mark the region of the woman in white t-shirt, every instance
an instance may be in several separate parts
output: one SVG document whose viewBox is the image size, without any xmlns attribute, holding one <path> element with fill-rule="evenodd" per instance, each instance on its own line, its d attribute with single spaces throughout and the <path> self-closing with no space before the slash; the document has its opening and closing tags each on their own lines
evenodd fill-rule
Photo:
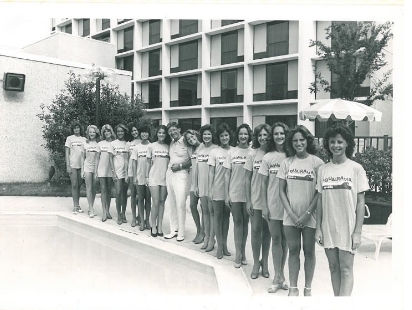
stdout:
<svg viewBox="0 0 412 310">
<path fill-rule="evenodd" d="M 112 146 L 111 143 L 115 138 L 114 132 L 112 128 L 109 124 L 105 124 L 107 125 L 102 126 L 101 133 L 101 140 L 98 144 L 99 148 L 99 156 L 97 160 L 97 174 L 100 181 L 101 198 L 102 208 L 102 222 L 104 222 L 108 219 L 112 219 L 110 212 L 110 206 L 111 202 L 112 194 L 113 172 L 110 163 L 110 159 Z"/>
<path fill-rule="evenodd" d="M 197 149 L 196 169 L 195 172 L 196 175 L 194 189 L 195 194 L 200 198 L 202 211 L 202 217 L 205 233 L 204 243 L 201 248 L 208 252 L 213 250 L 215 242 L 215 234 L 213 220 L 213 206 L 211 201 L 209 198 L 208 188 L 209 184 L 208 180 L 209 172 L 208 160 L 211 150 L 217 147 L 214 143 L 214 130 L 210 124 L 205 124 L 200 129 L 200 137 L 202 144 Z"/>
<path fill-rule="evenodd" d="M 154 142 L 149 145 L 147 153 L 146 183 L 149 187 L 152 199 L 151 222 L 152 223 L 151 232 L 151 237 L 164 236 L 162 225 L 164 213 L 164 206 L 167 195 L 166 178 L 166 174 L 170 158 L 169 153 L 169 147 L 171 140 L 167 132 L 167 127 L 164 125 L 160 125 L 157 129 L 155 135 Z"/>
<path fill-rule="evenodd" d="M 126 217 L 125 215 L 127 203 L 128 175 L 128 154 L 127 143 L 125 140 L 125 136 L 128 131 L 127 127 L 123 124 L 120 124 L 115 127 L 115 131 L 117 139 L 112 142 L 110 152 L 111 154 L 110 159 L 110 163 L 113 173 L 113 181 L 115 185 L 116 195 L 117 225 L 121 225 L 123 223 L 127 223 Z"/>
<path fill-rule="evenodd" d="M 143 231 L 145 229 L 151 229 L 150 222 L 151 201 L 151 197 L 150 190 L 146 181 L 147 165 L 147 152 L 150 144 L 149 140 L 150 134 L 150 128 L 147 126 L 143 126 L 139 128 L 140 133 L 141 143 L 136 146 L 130 158 L 133 160 L 133 173 L 134 183 L 137 188 L 138 212 L 140 220 L 140 231 Z"/>
<path fill-rule="evenodd" d="M 289 131 L 289 127 L 285 123 L 277 122 L 272 127 L 272 131 L 268 138 L 268 150 L 270 151 L 263 156 L 262 163 L 258 172 L 262 178 L 262 190 L 265 201 L 263 204 L 262 213 L 263 218 L 267 221 L 272 241 L 272 256 L 275 273 L 271 286 L 268 290 L 269 293 L 274 293 L 280 289 L 288 290 L 288 286 L 285 283 L 284 268 L 288 251 L 284 231 L 283 224 L 284 208 L 280 200 L 279 193 L 279 179 L 277 175 L 281 164 L 286 157 L 285 150 L 285 143 L 286 137 Z"/>
<path fill-rule="evenodd" d="M 299 291 L 297 285 L 300 266 L 300 255 L 301 249 L 303 246 L 304 257 L 305 281 L 304 296 L 311 296 L 311 287 L 316 263 L 315 250 L 315 231 L 316 225 L 315 216 L 318 194 L 316 190 L 316 179 L 319 166 L 324 163 L 320 158 L 314 155 L 317 152 L 313 136 L 306 127 L 299 125 L 290 131 L 286 139 L 287 157 L 282 163 L 278 173 L 279 183 L 279 192 L 281 201 L 284 207 L 284 216 L 283 223 L 287 242 L 289 250 L 289 260 L 288 258 L 290 284 L 288 296 L 299 296 Z"/>
<path fill-rule="evenodd" d="M 253 257 L 254 262 L 251 274 L 251 278 L 254 279 L 258 278 L 260 267 L 262 270 L 262 277 L 269 278 L 270 274 L 268 268 L 268 260 L 270 244 L 270 233 L 267 221 L 263 220 L 262 213 L 263 206 L 265 203 L 264 194 L 262 191 L 262 176 L 258 172 L 261 165 L 263 157 L 266 153 L 268 149 L 268 144 L 267 139 L 271 132 L 271 127 L 265 123 L 254 127 L 254 134 L 252 142 L 252 149 L 248 154 L 244 168 L 246 171 L 246 186 L 245 190 L 246 194 L 246 202 L 247 210 L 251 220 L 251 241 Z"/>
<path fill-rule="evenodd" d="M 195 182 L 194 178 L 198 175 L 196 175 L 197 150 L 201 143 L 198 138 L 199 134 L 196 130 L 188 129 L 184 134 L 184 138 L 188 145 L 192 146 L 192 151 L 191 158 L 192 164 L 190 172 L 190 186 L 189 190 L 190 196 L 190 211 L 192 215 L 194 222 L 196 226 L 196 237 L 192 240 L 195 244 L 199 244 L 203 242 L 205 235 L 202 222 L 199 214 L 198 207 L 199 197 L 195 195 L 194 190 Z M 189 152 L 191 150 L 188 148 Z"/>
<path fill-rule="evenodd" d="M 227 155 L 231 148 L 230 144 L 232 137 L 232 133 L 229 126 L 224 122 L 217 127 L 216 134 L 218 141 L 218 147 L 213 149 L 210 154 L 208 161 L 209 169 L 209 197 L 212 202 L 214 213 L 214 219 L 213 219 L 218 248 L 216 256 L 218 259 L 222 259 L 224 254 L 226 256 L 231 256 L 227 246 L 227 240 L 229 228 L 230 209 L 225 203 L 225 169 L 223 165 L 226 160 Z"/>
<path fill-rule="evenodd" d="M 83 212 L 79 204 L 80 193 L 81 179 L 81 161 L 83 145 L 86 139 L 82 135 L 82 128 L 78 122 L 72 124 L 71 129 L 72 135 L 68 136 L 65 143 L 65 156 L 67 171 L 69 174 L 71 182 L 71 189 L 73 201 L 73 213 L 75 214 Z"/>
<path fill-rule="evenodd" d="M 365 171 L 361 165 L 351 160 L 355 146 L 354 136 L 349 128 L 343 125 L 338 125 L 327 129 L 323 141 L 323 146 L 332 160 L 319 168 L 318 176 L 317 189 L 320 192 L 317 213 L 316 234 L 315 238 L 318 244 L 324 247 L 329 264 L 332 285 L 335 296 L 351 296 L 354 281 L 353 272 L 354 254 L 361 243 L 361 235 L 365 209 L 364 192 L 370 189 Z"/>
<path fill-rule="evenodd" d="M 135 227 L 139 222 L 140 218 L 137 218 L 136 214 L 136 210 L 137 198 L 136 200 L 137 191 L 136 186 L 133 181 L 133 161 L 131 158 L 133 151 L 137 145 L 141 143 L 140 135 L 138 128 L 136 124 L 132 124 L 129 126 L 129 130 L 131 137 L 132 141 L 127 142 L 127 146 L 129 151 L 128 176 L 129 178 L 129 186 L 130 196 L 132 215 L 131 227 Z"/>
<path fill-rule="evenodd" d="M 236 131 L 235 138 L 237 142 L 237 146 L 228 151 L 225 163 L 223 165 L 225 169 L 225 203 L 230 209 L 232 213 L 234 226 L 234 238 L 236 254 L 234 268 L 239 268 L 243 265 L 247 265 L 245 250 L 248 234 L 249 215 L 246 209 L 246 197 L 245 193 L 246 183 L 245 179 L 246 171 L 244 168 L 247 156 L 250 151 L 249 144 L 252 140 L 253 133 L 248 124 L 241 124 Z"/>
<path fill-rule="evenodd" d="M 97 126 L 93 125 L 89 125 L 86 130 L 86 137 L 87 139 L 83 146 L 82 167 L 81 176 L 85 179 L 86 191 L 87 198 L 89 209 L 88 213 L 90 218 L 92 218 L 95 216 L 93 208 L 96 194 L 96 190 L 98 177 L 97 172 L 99 157 L 99 148 L 98 144 L 99 140 L 99 134 Z"/>
</svg>

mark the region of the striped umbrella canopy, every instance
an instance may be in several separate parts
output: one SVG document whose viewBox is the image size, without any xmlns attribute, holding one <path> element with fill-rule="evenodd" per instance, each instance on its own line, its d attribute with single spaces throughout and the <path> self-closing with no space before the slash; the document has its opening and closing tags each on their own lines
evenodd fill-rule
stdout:
<svg viewBox="0 0 412 310">
<path fill-rule="evenodd" d="M 301 120 L 307 120 L 305 119 L 313 120 L 317 119 L 321 121 L 326 121 L 330 118 L 335 120 L 358 121 L 381 121 L 382 112 L 358 102 L 350 101 L 338 98 L 334 99 L 319 100 L 315 103 L 309 107 L 301 111 L 299 114 Z"/>
</svg>

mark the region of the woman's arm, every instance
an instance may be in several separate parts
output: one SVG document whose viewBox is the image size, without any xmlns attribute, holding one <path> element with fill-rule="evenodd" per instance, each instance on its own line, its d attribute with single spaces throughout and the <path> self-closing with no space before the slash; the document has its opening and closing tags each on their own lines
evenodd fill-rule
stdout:
<svg viewBox="0 0 412 310">
<path fill-rule="evenodd" d="M 287 184 L 286 180 L 282 179 L 279 179 L 279 191 L 280 199 L 282 203 L 287 214 L 291 217 L 293 222 L 296 223 L 296 222 L 298 219 L 298 218 L 295 214 L 291 208 L 289 201 L 287 197 Z M 300 193 L 296 193 L 294 194 L 298 194 Z"/>
<path fill-rule="evenodd" d="M 304 213 L 300 215 L 296 223 L 300 227 L 304 227 L 306 223 L 310 218 L 311 214 L 316 210 L 317 206 L 318 197 L 319 193 L 317 192 L 316 192 L 308 208 Z"/>
<path fill-rule="evenodd" d="M 70 175 L 71 172 L 70 161 L 70 149 L 69 147 L 65 147 L 65 155 L 66 165 L 67 171 Z"/>
<path fill-rule="evenodd" d="M 265 220 L 269 220 L 270 216 L 270 213 L 268 207 L 267 195 L 268 183 L 269 177 L 265 175 L 261 174 L 260 175 L 261 179 L 262 193 L 263 197 L 262 198 L 261 196 L 263 205 L 262 210 L 262 216 Z"/>
<path fill-rule="evenodd" d="M 146 185 L 148 185 L 149 178 L 149 174 L 152 166 L 152 160 L 151 158 L 147 158 L 147 162 L 146 169 L 145 177 Z"/>
<path fill-rule="evenodd" d="M 133 179 L 133 183 L 136 185 L 137 185 L 137 167 L 138 163 L 136 159 L 132 159 L 132 168 L 133 176 L 132 174 Z"/>
<path fill-rule="evenodd" d="M 194 169 L 194 193 L 198 198 L 199 196 L 198 179 L 198 167 L 195 168 L 197 169 Z M 196 164 L 197 165 L 197 161 Z"/>
<path fill-rule="evenodd" d="M 114 154 L 110 153 L 109 159 L 110 165 L 110 167 L 113 173 L 113 180 L 115 183 L 117 179 L 116 172 L 114 166 Z"/>
<path fill-rule="evenodd" d="M 209 165 L 208 185 L 208 196 L 211 201 L 212 199 L 212 187 L 215 175 L 215 166 L 213 166 Z"/>
<path fill-rule="evenodd" d="M 317 243 L 321 246 L 323 246 L 323 240 L 322 223 L 323 218 L 322 194 L 320 193 L 319 192 L 317 201 L 316 218 L 316 228 L 315 239 Z"/>
<path fill-rule="evenodd" d="M 231 169 L 225 168 L 224 180 L 225 182 L 225 204 L 230 208 L 232 207 L 232 203 L 231 198 L 229 194 L 229 190 L 231 174 Z"/>
<path fill-rule="evenodd" d="M 98 178 L 98 167 L 100 159 L 100 152 L 97 152 L 96 158 L 95 165 L 94 173 L 96 181 Z"/>
<path fill-rule="evenodd" d="M 81 153 L 81 157 L 80 155 L 81 161 L 81 177 L 84 178 L 85 178 L 84 164 L 86 156 L 86 151 L 85 153 L 84 148 L 82 152 Z"/>
<path fill-rule="evenodd" d="M 362 227 L 364 219 L 365 211 L 365 203 L 364 192 L 362 192 L 357 194 L 356 216 L 355 228 L 353 233 L 352 234 L 352 248 L 353 250 L 357 249 L 360 245 L 361 243 L 361 239 Z"/>
<path fill-rule="evenodd" d="M 246 200 L 246 207 L 247 211 L 250 216 L 253 216 L 253 207 L 251 199 L 251 187 L 252 171 L 246 170 L 245 173 L 245 182 L 246 186 L 245 190 Z"/>
</svg>

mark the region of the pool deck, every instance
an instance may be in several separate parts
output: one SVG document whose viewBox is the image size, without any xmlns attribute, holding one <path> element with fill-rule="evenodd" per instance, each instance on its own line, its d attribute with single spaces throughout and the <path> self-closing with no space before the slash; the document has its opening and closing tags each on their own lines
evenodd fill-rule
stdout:
<svg viewBox="0 0 412 310">
<path fill-rule="evenodd" d="M 375 244 L 371 241 L 363 239 L 363 243 L 355 257 L 354 269 L 355 283 L 351 300 L 368 300 L 368 309 L 373 303 L 375 309 L 393 306 L 394 300 L 398 300 L 399 294 L 394 284 L 398 281 L 392 263 L 392 240 L 383 240 L 378 260 L 374 260 Z M 287 291 L 279 291 L 275 294 L 268 294 L 267 289 L 270 285 L 274 272 L 271 257 L 269 263 L 270 279 L 265 278 L 260 275 L 258 279 L 252 280 L 250 276 L 252 265 L 252 255 L 249 232 L 246 254 L 249 264 L 241 267 L 241 271 L 252 293 L 247 298 L 247 304 L 243 301 L 238 308 L 257 306 L 261 308 L 270 307 L 275 301 L 285 303 L 289 306 L 296 306 L 296 309 L 315 309 L 319 307 L 318 301 L 323 300 L 333 302 L 333 308 L 338 308 L 344 304 L 337 303 L 333 296 L 327 260 L 324 251 L 321 247 L 316 246 L 316 256 L 317 262 L 312 287 L 312 299 L 300 297 L 292 301 L 291 298 L 278 298 L 287 296 Z M 113 219 L 102 223 L 101 218 L 101 209 L 100 196 L 96 196 L 95 210 L 96 216 L 90 219 L 87 214 L 87 204 L 86 199 L 82 197 L 80 201 L 81 206 L 85 213 L 72 215 L 72 199 L 64 197 L 34 197 L 24 196 L 18 197 L 0 196 L 0 215 L 19 213 L 17 214 L 59 213 L 77 221 L 99 227 L 105 227 L 110 230 L 114 230 L 121 234 L 128 234 L 132 233 L 147 236 L 147 239 L 152 239 L 149 229 L 141 232 L 138 227 L 131 227 L 131 212 L 129 204 L 126 214 L 128 222 L 117 226 L 114 199 L 112 200 L 111 211 Z M 161 247 L 161 242 L 174 245 L 173 248 L 189 256 L 207 255 L 209 259 L 215 259 L 216 248 L 211 252 L 207 253 L 200 249 L 200 245 L 196 245 L 191 241 L 195 235 L 195 226 L 191 214 L 187 211 L 186 222 L 186 234 L 184 242 L 177 242 L 176 239 L 167 240 L 162 237 L 157 237 L 156 244 Z M 216 261 L 214 265 L 219 269 L 233 268 L 234 256 L 233 223 L 231 218 L 228 242 L 228 247 L 232 255 Z M 299 277 L 298 286 L 302 296 L 304 284 L 303 261 L 303 255 L 301 259 L 302 265 Z M 164 218 L 164 233 L 168 233 L 169 222 L 167 209 Z M 286 262 L 285 273 L 288 283 L 288 268 Z M 358 304 L 349 304 L 356 309 Z M 242 302 L 242 296 L 237 302 Z M 165 245 L 166 249 L 171 246 Z M 236 303 L 232 300 L 233 305 Z"/>
</svg>

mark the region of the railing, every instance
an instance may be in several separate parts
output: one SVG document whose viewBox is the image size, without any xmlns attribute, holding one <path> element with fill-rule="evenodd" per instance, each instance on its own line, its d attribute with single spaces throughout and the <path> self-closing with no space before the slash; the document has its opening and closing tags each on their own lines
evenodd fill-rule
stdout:
<svg viewBox="0 0 412 310">
<path fill-rule="evenodd" d="M 366 150 L 372 148 L 379 150 L 384 150 L 386 151 L 392 149 L 393 145 L 393 138 L 388 136 L 389 135 L 385 135 L 383 136 L 356 136 L 355 139 L 355 153 L 362 153 Z M 315 139 L 319 144 L 323 143 L 323 138 L 320 138 L 316 137 Z"/>
</svg>

